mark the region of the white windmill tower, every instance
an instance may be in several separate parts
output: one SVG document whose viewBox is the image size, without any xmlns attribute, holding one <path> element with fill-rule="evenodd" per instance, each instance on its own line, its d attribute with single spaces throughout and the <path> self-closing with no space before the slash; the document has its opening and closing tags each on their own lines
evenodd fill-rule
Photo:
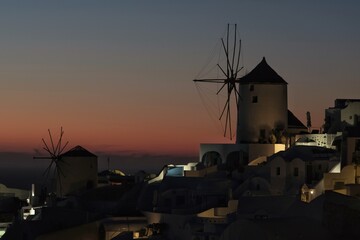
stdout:
<svg viewBox="0 0 360 240">
<path fill-rule="evenodd" d="M 219 119 L 221 120 L 225 117 L 225 124 L 224 135 L 230 135 L 231 140 L 236 133 L 236 142 L 233 144 L 201 144 L 200 149 L 200 160 L 204 163 L 210 162 L 214 164 L 234 162 L 238 162 L 243 165 L 255 159 L 263 158 L 279 151 L 284 150 L 286 146 L 284 137 L 287 131 L 288 123 L 287 82 L 272 69 L 267 63 L 265 58 L 251 71 L 244 76 L 240 77 L 238 75 L 242 68 L 239 64 L 241 49 L 240 50 L 241 42 L 236 39 L 236 24 L 234 27 L 233 40 L 229 40 L 229 24 L 227 34 L 226 40 L 221 39 L 221 43 L 225 57 L 225 67 L 219 64 L 216 65 L 225 78 L 214 78 L 196 79 L 195 82 L 202 82 L 217 83 L 221 85 L 215 93 L 219 95 L 227 88 L 225 105 L 222 108 Z M 234 131 L 231 122 L 231 118 L 235 115 L 236 131 Z M 231 99 L 235 99 L 235 104 L 231 103 Z M 235 110 L 235 114 L 230 113 Z M 232 109 L 231 106 L 237 106 Z"/>
<path fill-rule="evenodd" d="M 244 76 L 239 81 L 239 93 L 242 99 L 238 105 L 238 119 L 236 143 L 282 143 L 281 135 L 286 133 L 288 122 L 287 87 L 287 82 L 272 69 L 267 63 L 264 57 L 260 63 L 250 72 Z M 272 139 L 276 134 L 277 139 Z"/>
<path fill-rule="evenodd" d="M 49 154 L 49 156 L 39 157 L 33 157 L 37 159 L 50 159 L 51 161 L 44 173 L 45 183 L 50 179 L 50 191 L 57 194 L 55 196 L 62 197 L 71 194 L 75 194 L 97 187 L 98 178 L 97 177 L 98 169 L 97 156 L 80 146 L 76 146 L 69 150 L 64 152 L 65 147 L 67 146 L 68 142 L 62 145 L 62 140 L 64 132 L 61 127 L 61 130 L 58 142 L 55 144 L 50 130 L 48 130 L 50 143 L 47 143 L 43 138 L 42 141 L 44 145 L 43 149 Z"/>
</svg>

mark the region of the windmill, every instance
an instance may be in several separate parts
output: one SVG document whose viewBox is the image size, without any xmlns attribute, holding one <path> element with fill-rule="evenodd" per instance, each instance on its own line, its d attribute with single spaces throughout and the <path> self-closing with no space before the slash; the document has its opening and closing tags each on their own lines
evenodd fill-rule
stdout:
<svg viewBox="0 0 360 240">
<path fill-rule="evenodd" d="M 219 120 L 221 121 L 224 120 L 225 124 L 224 131 L 224 136 L 225 138 L 228 134 L 231 140 L 233 135 L 231 116 L 231 101 L 233 95 L 236 103 L 236 108 L 238 111 L 238 102 L 241 98 L 239 92 L 237 84 L 239 82 L 238 73 L 244 68 L 239 66 L 240 61 L 241 49 L 241 40 L 237 40 L 237 26 L 235 23 L 233 26 L 233 40 L 230 40 L 230 23 L 227 27 L 226 39 L 221 38 L 221 44 L 223 51 L 225 55 L 226 66 L 221 66 L 218 62 L 216 65 L 218 70 L 220 70 L 222 77 L 218 78 L 197 79 L 193 80 L 196 84 L 197 82 L 210 83 L 215 83 L 220 84 L 220 88 L 216 91 L 216 96 L 225 91 L 225 103 L 220 112 Z M 225 117 L 225 121 L 223 118 Z"/>
<path fill-rule="evenodd" d="M 47 143 L 44 139 L 45 138 L 42 138 L 43 148 L 49 155 L 50 156 L 38 157 L 32 157 L 35 159 L 50 159 L 51 161 L 49 165 L 44 172 L 43 175 L 45 178 L 45 182 L 46 182 L 52 170 L 53 172 L 53 178 L 56 179 L 59 184 L 59 191 L 60 195 L 62 194 L 61 177 L 65 177 L 64 172 L 63 172 L 59 163 L 62 162 L 61 157 L 61 155 L 63 152 L 68 143 L 68 140 L 63 146 L 62 144 L 62 140 L 64 132 L 62 127 L 61 126 L 59 138 L 56 144 L 54 142 L 50 129 L 48 129 L 49 138 L 50 142 Z"/>
</svg>

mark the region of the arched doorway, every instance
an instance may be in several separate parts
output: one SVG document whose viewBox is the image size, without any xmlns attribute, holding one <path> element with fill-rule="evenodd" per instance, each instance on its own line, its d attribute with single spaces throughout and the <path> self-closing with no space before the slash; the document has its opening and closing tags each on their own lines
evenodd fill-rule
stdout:
<svg viewBox="0 0 360 240">
<path fill-rule="evenodd" d="M 203 156 L 201 162 L 205 165 L 203 166 L 208 167 L 221 164 L 222 162 L 221 156 L 218 152 L 214 151 L 209 151 L 211 152 L 206 152 Z"/>
</svg>

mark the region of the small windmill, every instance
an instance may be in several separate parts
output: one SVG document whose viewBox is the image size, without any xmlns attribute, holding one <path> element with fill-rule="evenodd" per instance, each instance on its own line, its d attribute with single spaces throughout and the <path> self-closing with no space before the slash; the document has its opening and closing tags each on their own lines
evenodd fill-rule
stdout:
<svg viewBox="0 0 360 240">
<path fill-rule="evenodd" d="M 226 88 L 226 97 L 225 104 L 222 109 L 218 120 L 222 120 L 225 115 L 224 138 L 228 133 L 231 140 L 233 136 L 232 132 L 231 119 L 231 96 L 234 95 L 236 103 L 236 108 L 238 111 L 238 103 L 239 99 L 241 99 L 237 84 L 235 83 L 239 83 L 238 73 L 244 68 L 239 66 L 241 50 L 241 40 L 237 40 L 237 26 L 235 23 L 233 32 L 234 39 L 232 40 L 229 39 L 230 30 L 230 26 L 228 23 L 227 29 L 227 33 L 225 42 L 221 37 L 221 42 L 223 50 L 225 55 L 226 67 L 222 67 L 219 63 L 216 66 L 221 72 L 224 77 L 220 78 L 204 79 L 196 79 L 192 81 L 196 82 L 217 83 L 222 85 L 216 93 L 218 95 Z"/>
<path fill-rule="evenodd" d="M 45 175 L 45 180 L 46 182 L 51 172 L 53 169 L 53 177 L 58 179 L 57 180 L 58 184 L 59 182 L 59 191 L 60 195 L 62 194 L 61 177 L 65 177 L 64 173 L 61 169 L 61 167 L 59 163 L 63 160 L 61 160 L 61 155 L 63 152 L 68 143 L 68 140 L 63 146 L 62 144 L 62 140 L 64 132 L 62 126 L 61 128 L 59 138 L 56 144 L 54 143 L 52 135 L 50 129 L 48 129 L 48 131 L 50 143 L 47 143 L 42 137 L 43 148 L 49 155 L 50 156 L 38 157 L 32 157 L 35 159 L 50 159 L 51 161 L 49 165 L 46 169 L 43 174 L 44 177 Z"/>
</svg>

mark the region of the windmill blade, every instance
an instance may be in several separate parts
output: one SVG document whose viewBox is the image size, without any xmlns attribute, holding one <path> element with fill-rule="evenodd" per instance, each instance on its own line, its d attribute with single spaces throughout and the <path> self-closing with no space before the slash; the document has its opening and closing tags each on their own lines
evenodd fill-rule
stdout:
<svg viewBox="0 0 360 240">
<path fill-rule="evenodd" d="M 54 162 L 53 160 L 52 160 L 48 167 L 46 169 L 43 174 L 43 176 L 47 175 L 47 177 L 45 178 L 47 178 L 52 166 Z"/>
<path fill-rule="evenodd" d="M 60 156 L 68 144 L 70 142 L 67 141 L 60 151 L 59 154 Z"/>
<path fill-rule="evenodd" d="M 234 96 L 235 94 L 235 98 L 237 109 L 239 107 L 238 98 L 238 92 L 235 85 L 234 90 L 235 92 Z"/>
<path fill-rule="evenodd" d="M 61 161 L 61 164 L 69 166 L 70 165 L 67 161 L 66 163 L 62 158 L 59 158 L 57 162 L 60 163 Z"/>
<path fill-rule="evenodd" d="M 233 78 L 234 73 L 233 75 L 234 63 L 236 48 L 236 33 L 237 25 L 235 24 L 234 39 L 234 45 L 232 53 L 233 53 L 232 56 L 232 68 L 231 66 L 232 71 L 231 74 Z"/>
<path fill-rule="evenodd" d="M 57 181 L 59 184 L 59 193 L 61 194 L 59 194 L 61 197 L 62 193 L 62 186 L 60 173 L 58 169 L 60 168 L 55 167 L 54 174 L 54 175 L 58 175 L 57 176 L 58 181 Z"/>
<path fill-rule="evenodd" d="M 237 57 L 236 73 L 236 74 L 243 68 L 242 66 L 240 70 L 239 71 L 239 66 L 241 51 L 241 40 L 239 40 L 239 49 Z"/>
<path fill-rule="evenodd" d="M 55 155 L 59 155 L 60 153 L 62 138 L 62 137 L 64 133 L 63 129 L 62 128 L 61 126 L 60 132 L 60 136 L 57 144 L 55 150 Z"/>
<path fill-rule="evenodd" d="M 51 151 L 43 138 L 42 137 L 42 141 L 44 145 L 43 149 L 46 151 L 51 155 L 53 155 Z"/>
<path fill-rule="evenodd" d="M 192 81 L 197 82 L 201 82 L 216 83 L 225 83 L 223 82 L 227 79 L 195 79 Z"/>
<path fill-rule="evenodd" d="M 218 64 L 217 65 L 219 68 L 228 79 L 229 77 L 230 76 L 226 73 L 225 72 L 222 67 Z"/>
<path fill-rule="evenodd" d="M 45 175 L 44 182 L 47 182 L 50 174 L 52 165 L 53 165 L 54 161 L 52 160 L 50 164 L 47 168 L 43 174 L 43 178 Z"/>
<path fill-rule="evenodd" d="M 50 137 L 52 149 L 54 154 L 55 154 L 55 149 L 52 137 L 50 130 L 49 128 L 48 131 Z"/>
<path fill-rule="evenodd" d="M 230 139 L 232 139 L 232 131 L 231 116 L 230 101 L 229 99 L 229 103 L 227 109 L 227 121 L 229 125 L 229 131 Z"/>
<path fill-rule="evenodd" d="M 52 159 L 52 157 L 48 157 L 42 156 L 44 157 L 33 157 L 33 159 Z"/>
<path fill-rule="evenodd" d="M 62 126 L 60 129 L 60 133 L 59 138 L 55 146 L 53 137 L 51 133 L 50 129 L 48 129 L 48 133 L 50 141 L 50 144 L 46 142 L 44 138 L 41 139 L 43 144 L 43 149 L 50 155 L 47 157 L 35 157 L 33 158 L 42 159 L 51 159 L 51 161 L 49 165 L 45 170 L 43 174 L 44 177 L 45 175 L 45 183 L 48 179 L 53 169 L 53 173 L 54 179 L 58 179 L 60 186 L 60 193 L 61 191 L 62 186 L 61 180 L 61 176 L 65 177 L 65 175 L 60 166 L 59 164 L 60 160 L 61 162 L 60 155 L 64 150 L 68 144 L 68 140 L 64 146 L 62 146 L 62 141 L 64 133 Z M 54 187 L 53 184 L 52 187 Z"/>
<path fill-rule="evenodd" d="M 221 39 L 224 51 L 225 51 L 225 53 L 227 64 L 227 74 L 225 75 L 229 76 L 230 64 L 229 60 L 228 51 L 225 46 L 223 39 Z"/>
<path fill-rule="evenodd" d="M 225 111 L 227 106 L 229 103 L 229 98 L 228 98 L 225 104 L 221 114 L 219 118 L 219 120 L 221 120 Z"/>
<path fill-rule="evenodd" d="M 239 91 L 236 86 L 236 84 L 234 84 L 234 88 L 236 100 L 236 101 L 238 107 L 238 100 L 242 100 L 242 98 Z"/>
<path fill-rule="evenodd" d="M 236 78 L 238 73 L 244 68 L 242 66 L 240 69 L 239 68 L 235 74 L 235 78 Z"/>
<path fill-rule="evenodd" d="M 48 152 L 50 156 L 49 157 L 45 157 L 43 158 L 49 159 L 53 159 L 54 157 L 53 153 L 49 150 L 47 148 L 43 147 L 44 150 Z"/>
<path fill-rule="evenodd" d="M 224 83 L 220 89 L 218 90 L 216 94 L 218 95 L 221 91 L 227 84 L 228 83 Z"/>
<path fill-rule="evenodd" d="M 233 131 L 232 126 L 233 121 L 232 117 L 237 116 L 237 114 L 231 114 L 231 110 L 234 110 L 235 106 L 238 111 L 239 101 L 242 100 L 239 90 L 239 86 L 236 85 L 241 81 L 237 77 L 239 73 L 244 67 L 240 67 L 241 46 L 242 48 L 241 41 L 238 36 L 237 29 L 237 24 L 232 25 L 231 28 L 233 32 L 230 33 L 230 24 L 228 24 L 226 38 L 221 38 L 221 45 L 224 58 L 221 59 L 222 61 L 226 61 L 226 72 L 225 69 L 225 62 L 221 64 L 216 64 L 219 70 L 225 75 L 225 79 L 216 79 L 218 78 L 210 79 L 197 79 L 193 81 L 198 82 L 221 83 L 220 88 L 216 91 L 216 95 L 218 95 L 224 91 L 225 86 L 227 86 L 227 98 L 224 104 L 221 108 L 221 113 L 219 119 L 223 123 L 225 120 L 225 125 L 224 134 L 225 138 L 229 133 L 232 140 Z M 229 102 L 235 100 L 237 104 L 232 104 Z M 234 98 L 230 95 L 235 94 Z M 226 92 L 224 96 L 226 99 Z M 224 118 L 225 113 L 226 113 L 226 117 Z"/>
<path fill-rule="evenodd" d="M 227 59 L 227 64 L 228 74 L 227 74 L 229 77 L 229 70 L 231 70 L 230 66 L 229 57 L 229 30 L 230 24 L 228 24 L 227 27 L 227 40 L 226 51 L 227 55 L 226 53 Z"/>
<path fill-rule="evenodd" d="M 61 176 L 65 177 L 65 175 L 61 168 L 61 167 L 58 162 L 56 162 L 56 166 L 57 170 L 61 175 Z"/>
<path fill-rule="evenodd" d="M 61 179 L 66 177 L 66 176 L 63 171 L 60 164 L 59 165 L 60 161 L 62 163 L 66 163 L 60 159 L 62 158 L 57 158 L 57 160 L 55 162 L 55 168 L 58 181 L 59 185 L 59 193 L 61 197 L 62 195 L 62 187 L 63 189 Z"/>
<path fill-rule="evenodd" d="M 228 124 L 229 120 L 228 122 L 229 112 L 229 104 L 230 106 L 229 102 L 231 101 L 228 100 L 227 108 L 224 109 L 228 110 L 226 112 L 225 127 L 224 132 L 224 137 L 226 137 L 226 135 L 228 127 Z"/>
</svg>

